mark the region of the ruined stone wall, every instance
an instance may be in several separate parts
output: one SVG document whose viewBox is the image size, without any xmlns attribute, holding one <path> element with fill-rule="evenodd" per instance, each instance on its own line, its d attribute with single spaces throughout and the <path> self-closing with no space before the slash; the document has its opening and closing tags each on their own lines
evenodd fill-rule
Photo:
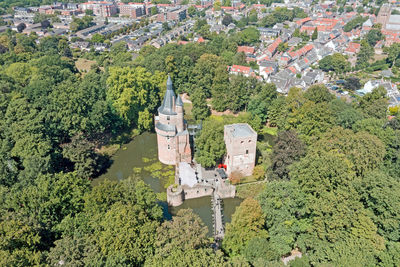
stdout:
<svg viewBox="0 0 400 267">
<path fill-rule="evenodd" d="M 200 198 L 201 197 L 208 196 L 212 195 L 212 194 L 214 190 L 212 186 L 208 185 L 197 185 L 193 187 L 183 186 L 182 186 L 185 200 L 188 199 Z"/>
<path fill-rule="evenodd" d="M 181 206 L 179 205 L 183 204 L 183 196 L 184 198 L 183 190 L 181 186 L 179 186 L 175 188 L 174 185 L 172 185 L 167 188 L 167 202 L 169 206 Z"/>
</svg>

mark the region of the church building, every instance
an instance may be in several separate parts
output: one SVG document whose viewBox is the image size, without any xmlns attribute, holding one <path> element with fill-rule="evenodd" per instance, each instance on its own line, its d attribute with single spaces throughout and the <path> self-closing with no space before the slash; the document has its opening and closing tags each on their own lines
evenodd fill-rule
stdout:
<svg viewBox="0 0 400 267">
<path fill-rule="evenodd" d="M 158 109 L 158 116 L 155 117 L 155 129 L 157 134 L 158 152 L 159 161 L 168 165 L 175 165 L 180 162 L 184 162 L 191 163 L 191 151 L 189 139 L 189 133 L 187 129 L 187 124 L 184 118 L 183 103 L 180 95 L 177 98 L 173 90 L 173 85 L 170 76 L 168 76 L 167 85 L 167 89 L 162 104 Z"/>
</svg>

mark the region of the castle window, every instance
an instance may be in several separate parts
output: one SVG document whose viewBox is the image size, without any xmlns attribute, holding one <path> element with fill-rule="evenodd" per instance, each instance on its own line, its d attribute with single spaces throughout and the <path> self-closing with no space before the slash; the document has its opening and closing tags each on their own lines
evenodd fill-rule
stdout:
<svg viewBox="0 0 400 267">
<path fill-rule="evenodd" d="M 248 152 L 250 151 L 246 150 L 246 154 L 248 154 Z"/>
<path fill-rule="evenodd" d="M 167 120 L 169 121 L 170 120 L 170 116 L 167 116 Z"/>
<path fill-rule="evenodd" d="M 247 141 L 250 143 L 251 141 L 252 140 Z"/>
<path fill-rule="evenodd" d="M 168 145 L 168 151 L 170 149 L 170 145 Z"/>
<path fill-rule="evenodd" d="M 241 141 L 241 144 L 245 143 L 243 142 L 245 141 Z"/>
</svg>

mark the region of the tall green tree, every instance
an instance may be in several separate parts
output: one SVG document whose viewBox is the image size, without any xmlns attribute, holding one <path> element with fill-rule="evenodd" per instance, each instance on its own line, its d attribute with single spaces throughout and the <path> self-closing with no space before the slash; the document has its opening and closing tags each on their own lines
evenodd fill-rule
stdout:
<svg viewBox="0 0 400 267">
<path fill-rule="evenodd" d="M 317 39 L 318 37 L 318 31 L 317 26 L 314 30 L 312 35 L 311 38 L 313 41 Z"/>
<path fill-rule="evenodd" d="M 327 86 L 321 85 L 311 85 L 307 90 L 304 95 L 304 97 L 314 102 L 315 103 L 329 102 L 335 98 L 333 94 L 332 95 L 326 87 Z"/>
<path fill-rule="evenodd" d="M 376 88 L 370 93 L 368 93 L 361 98 L 358 106 L 367 116 L 382 119 L 386 117 L 387 110 L 388 100 L 386 96 L 386 90 L 381 86 L 380 86 Z"/>
<path fill-rule="evenodd" d="M 382 34 L 380 29 L 372 29 L 367 33 L 366 38 L 366 39 L 368 43 L 371 47 L 374 47 L 378 41 L 383 40 L 385 38 L 383 34 Z"/>
<path fill-rule="evenodd" d="M 201 220 L 198 215 L 194 214 L 192 210 L 184 209 L 178 212 L 176 216 L 173 217 L 171 221 L 165 221 L 157 230 L 157 235 L 158 239 L 155 243 L 155 249 L 154 256 L 150 257 L 146 260 L 145 266 L 166 266 L 179 262 L 179 266 L 203 266 L 210 265 L 221 266 L 224 262 L 224 257 L 220 251 L 214 251 L 211 247 L 211 242 L 207 235 L 208 229 Z"/>
<path fill-rule="evenodd" d="M 258 116 L 261 120 L 262 122 L 266 122 L 266 121 L 268 117 L 269 110 L 273 100 L 277 98 L 277 94 L 276 87 L 275 85 L 270 83 L 265 85 L 261 88 L 261 92 L 258 93 L 250 97 L 250 101 L 248 105 L 248 111 L 255 116 Z"/>
<path fill-rule="evenodd" d="M 271 156 L 271 164 L 270 169 L 268 173 L 270 179 L 281 179 L 285 180 L 289 179 L 289 169 L 291 164 L 300 159 L 305 153 L 305 146 L 302 141 L 298 138 L 297 133 L 294 130 L 288 131 L 279 132 L 277 138 L 274 143 L 273 148 L 273 152 Z"/>
<path fill-rule="evenodd" d="M 213 120 L 209 119 L 209 120 L 204 121 L 200 135 L 196 137 L 195 142 L 197 150 L 195 154 L 195 158 L 198 163 L 205 167 L 210 167 L 214 166 L 221 161 L 223 156 L 225 153 L 225 145 L 223 139 L 223 123 Z"/>
<path fill-rule="evenodd" d="M 73 137 L 70 143 L 64 144 L 62 147 L 62 155 L 73 163 L 73 170 L 75 170 L 78 176 L 85 178 L 92 178 L 100 171 L 100 167 L 99 156 L 95 152 L 95 145 L 87 140 L 82 135 L 78 135 Z"/>
<path fill-rule="evenodd" d="M 260 193 L 257 197 L 265 215 L 265 227 L 269 235 L 268 241 L 272 251 L 276 258 L 278 258 L 282 255 L 288 255 L 297 245 L 297 240 L 300 233 L 306 232 L 309 227 L 310 221 L 305 217 L 306 212 L 305 208 L 306 196 L 300 189 L 298 185 L 295 181 L 270 181 L 264 191 Z"/>
<path fill-rule="evenodd" d="M 161 82 L 165 77 L 153 75 L 145 70 L 144 68 L 139 67 L 135 68 L 125 67 L 111 67 L 109 70 L 109 76 L 107 80 L 107 98 L 110 102 L 118 115 L 127 125 L 137 125 L 138 122 L 139 112 L 144 110 L 146 108 L 150 111 L 154 111 L 160 102 L 160 93 L 161 89 L 160 86 Z"/>
<path fill-rule="evenodd" d="M 383 159 L 385 155 L 385 149 L 384 145 L 377 137 L 362 131 L 355 133 L 350 130 L 345 130 L 339 127 L 330 130 L 324 134 L 323 138 L 313 145 L 313 151 L 319 153 L 322 151 L 339 151 L 345 155 L 352 165 L 352 169 L 360 176 L 369 171 L 379 167 L 383 163 Z"/>
<path fill-rule="evenodd" d="M 359 69 L 367 67 L 369 63 L 369 61 L 373 55 L 374 54 L 373 49 L 370 45 L 366 40 L 363 40 L 362 39 L 359 53 L 357 55 L 357 60 L 356 65 Z"/>
<path fill-rule="evenodd" d="M 265 221 L 263 213 L 259 203 L 256 199 L 246 198 L 236 210 L 232 217 L 232 222 L 226 225 L 226 232 L 223 241 L 223 248 L 226 252 L 232 256 L 239 255 L 243 252 L 247 245 L 250 240 L 256 237 L 261 238 L 265 238 L 268 236 L 267 232 L 263 228 Z"/>
<path fill-rule="evenodd" d="M 398 192 L 398 188 L 399 181 L 393 177 L 391 177 L 383 172 L 378 170 L 373 170 L 365 175 L 357 189 L 361 197 L 361 200 L 365 207 L 373 213 L 372 219 L 378 227 L 378 233 L 380 234 L 388 240 L 397 242 L 400 240 L 399 223 L 399 202 L 400 200 Z"/>
<path fill-rule="evenodd" d="M 204 120 L 209 116 L 210 112 L 207 102 L 207 100 L 203 91 L 201 88 L 196 88 L 191 96 L 191 100 L 193 105 L 192 112 L 193 115 L 195 120 L 198 121 Z"/>
<path fill-rule="evenodd" d="M 194 67 L 191 79 L 191 83 L 192 83 L 194 88 L 197 87 L 202 88 L 207 98 L 211 96 L 211 92 L 213 84 L 213 80 L 215 79 L 217 74 L 218 74 L 217 69 L 222 66 L 224 67 L 226 73 L 226 66 L 223 62 L 221 58 L 215 55 L 209 54 L 203 54 L 199 59 Z"/>
</svg>

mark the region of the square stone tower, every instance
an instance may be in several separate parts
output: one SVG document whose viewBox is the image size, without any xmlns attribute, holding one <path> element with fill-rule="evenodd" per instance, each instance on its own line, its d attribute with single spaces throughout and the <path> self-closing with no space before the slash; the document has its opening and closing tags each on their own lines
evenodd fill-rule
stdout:
<svg viewBox="0 0 400 267">
<path fill-rule="evenodd" d="M 227 166 L 227 173 L 229 177 L 233 174 L 238 175 L 243 177 L 252 175 L 255 164 L 257 133 L 246 123 L 236 123 L 238 124 L 224 125 L 224 139 L 226 147 L 227 153 L 225 163 Z"/>
</svg>

